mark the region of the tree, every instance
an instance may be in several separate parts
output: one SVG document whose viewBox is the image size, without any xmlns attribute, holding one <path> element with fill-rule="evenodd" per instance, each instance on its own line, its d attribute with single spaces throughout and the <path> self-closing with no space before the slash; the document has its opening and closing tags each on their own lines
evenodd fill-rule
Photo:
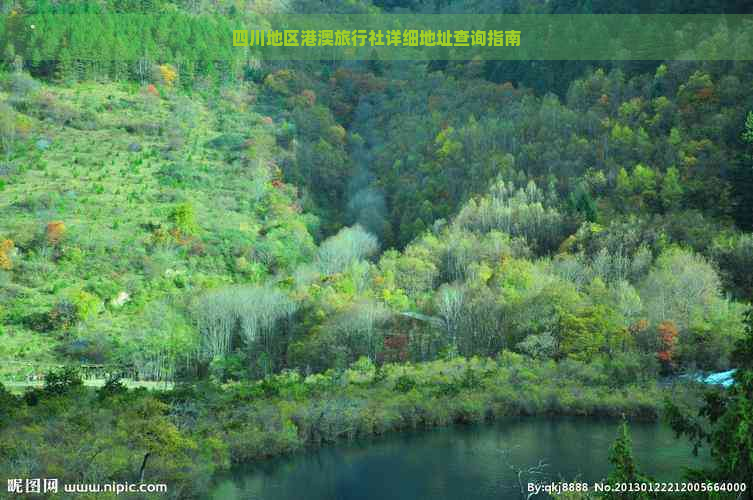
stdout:
<svg viewBox="0 0 753 500">
<path fill-rule="evenodd" d="M 244 345 L 249 353 L 249 359 L 267 375 L 271 372 L 285 348 L 283 340 L 279 335 L 280 322 L 289 318 L 297 308 L 297 304 L 280 290 L 267 286 L 249 286 L 228 288 L 209 293 L 199 301 L 196 312 L 199 329 L 202 335 L 202 352 L 204 359 L 210 361 L 216 357 L 226 355 L 232 351 L 235 346 Z"/>
<path fill-rule="evenodd" d="M 657 354 L 659 360 L 663 365 L 665 372 L 671 372 L 674 367 L 675 361 L 674 357 L 678 338 L 678 332 L 676 327 L 672 321 L 665 321 L 660 322 L 657 331 L 659 338 L 659 350 Z"/>
<path fill-rule="evenodd" d="M 362 300 L 352 306 L 342 314 L 335 318 L 331 326 L 335 331 L 335 342 L 348 347 L 348 361 L 352 361 L 361 356 L 365 356 L 372 361 L 376 361 L 381 349 L 384 345 L 384 332 L 381 327 L 390 316 L 389 310 L 380 303 L 368 300 Z"/>
<path fill-rule="evenodd" d="M 516 189 L 513 184 L 499 180 L 491 186 L 488 194 L 476 202 L 472 200 L 462 208 L 453 225 L 459 229 L 481 233 L 497 230 L 515 237 L 525 237 L 530 243 L 532 247 L 543 253 L 556 249 L 571 229 L 566 220 L 558 210 L 549 206 L 545 192 L 532 181 L 528 183 L 524 189 Z M 595 212 L 590 215 L 595 217 Z"/>
<path fill-rule="evenodd" d="M 750 271 L 753 267 L 753 234 L 743 234 L 723 235 L 715 239 L 711 248 L 711 253 L 715 261 L 719 266 L 725 278 L 725 283 L 736 297 L 749 301 L 753 301 L 753 275 Z"/>
<path fill-rule="evenodd" d="M 640 483 L 652 482 L 652 480 L 644 475 L 639 471 L 632 454 L 632 447 L 627 422 L 624 418 L 619 427 L 618 436 L 610 451 L 609 460 L 613 467 L 613 469 L 608 478 L 608 483 L 613 485 L 619 483 L 632 485 Z M 639 492 L 625 491 L 627 492 L 611 493 L 606 494 L 604 498 L 618 500 L 626 499 L 631 500 L 642 500 L 651 498 L 647 492 Z"/>
<path fill-rule="evenodd" d="M 375 236 L 364 230 L 359 224 L 342 230 L 335 235 L 324 241 L 320 246 L 317 257 L 317 263 L 322 273 L 328 275 L 342 272 L 348 265 L 357 260 L 369 257 L 378 251 L 379 245 Z"/>
<path fill-rule="evenodd" d="M 66 394 L 73 390 L 82 387 L 83 382 L 77 369 L 73 367 L 64 367 L 57 370 L 52 370 L 45 375 L 45 379 L 44 392 L 52 396 L 61 396 Z"/>
<path fill-rule="evenodd" d="M 465 296 L 465 292 L 464 288 L 458 285 L 453 285 L 445 284 L 440 289 L 437 295 L 437 307 L 444 320 L 448 335 L 448 339 L 453 352 L 456 352 L 458 347 L 458 328 L 464 303 Z"/>
<path fill-rule="evenodd" d="M 742 137 L 745 142 L 749 144 L 753 144 L 753 111 L 749 111 L 746 117 L 745 125 L 745 129 L 743 133 L 742 132 Z"/>
<path fill-rule="evenodd" d="M 240 333 L 248 349 L 252 359 L 258 363 L 265 375 L 269 375 L 273 370 L 278 358 L 284 350 L 279 337 L 279 322 L 290 318 L 297 308 L 296 303 L 280 290 L 269 287 L 246 287 L 236 291 L 237 295 Z M 259 346 L 263 354 L 256 351 Z"/>
<path fill-rule="evenodd" d="M 690 251 L 677 248 L 672 248 L 662 253 L 645 280 L 642 297 L 650 318 L 655 325 L 665 320 L 673 320 L 681 330 L 689 328 L 695 318 L 707 316 L 720 299 L 721 282 L 715 270 L 705 258 Z"/>
<path fill-rule="evenodd" d="M 556 338 L 558 342 L 558 355 L 567 356 L 582 360 L 589 360 L 604 347 L 607 335 L 612 330 L 609 319 L 610 314 L 608 308 L 601 306 L 583 308 L 573 313 L 566 309 L 558 307 L 557 311 L 558 321 Z"/>
<path fill-rule="evenodd" d="M 548 331 L 541 334 L 528 335 L 524 340 L 517 344 L 517 349 L 531 357 L 537 359 L 549 359 L 555 355 L 556 351 L 556 340 Z"/>
<path fill-rule="evenodd" d="M 749 111 L 747 115 L 743 131 L 741 137 L 745 150 L 738 155 L 734 172 L 734 181 L 733 185 L 737 200 L 734 216 L 739 226 L 744 229 L 749 230 L 753 230 L 753 115 L 753 111 Z"/>
<path fill-rule="evenodd" d="M 5 153 L 6 161 L 10 161 L 18 134 L 17 125 L 17 114 L 11 107 L 4 103 L 0 103 L 0 144 Z"/>
<path fill-rule="evenodd" d="M 667 212 L 679 208 L 682 198 L 684 190 L 680 182 L 678 170 L 674 167 L 670 167 L 665 174 L 662 180 L 661 193 L 661 199 L 662 205 Z"/>
<path fill-rule="evenodd" d="M 133 482 L 144 482 L 150 463 L 156 458 L 169 459 L 171 467 L 184 467 L 190 463 L 192 453 L 196 450 L 197 446 L 195 442 L 183 436 L 180 431 L 170 420 L 167 415 L 168 405 L 150 397 L 145 397 L 133 403 L 122 413 L 117 425 L 116 435 L 118 439 L 127 442 L 131 449 L 138 454 L 137 470 L 134 469 Z"/>
<path fill-rule="evenodd" d="M 715 388 L 707 390 L 703 398 L 703 403 L 695 418 L 687 414 L 675 403 L 668 399 L 665 404 L 666 408 L 666 417 L 676 434 L 687 436 L 694 445 L 694 454 L 702 446 L 709 446 L 714 466 L 706 469 L 691 471 L 691 479 L 715 481 L 747 481 L 747 491 L 742 495 L 749 500 L 753 499 L 753 433 L 753 359 L 753 308 L 746 313 L 746 329 L 745 336 L 737 342 L 732 358 L 736 371 L 733 376 L 733 385 L 728 388 Z"/>
<path fill-rule="evenodd" d="M 627 202 L 632 194 L 633 189 L 630 177 L 626 169 L 624 168 L 620 168 L 616 181 L 616 192 L 621 198 L 623 202 Z"/>
<path fill-rule="evenodd" d="M 168 87 L 173 87 L 174 84 L 178 76 L 178 72 L 172 65 L 168 64 L 163 64 L 158 67 L 159 71 L 159 76 L 162 82 Z"/>
</svg>

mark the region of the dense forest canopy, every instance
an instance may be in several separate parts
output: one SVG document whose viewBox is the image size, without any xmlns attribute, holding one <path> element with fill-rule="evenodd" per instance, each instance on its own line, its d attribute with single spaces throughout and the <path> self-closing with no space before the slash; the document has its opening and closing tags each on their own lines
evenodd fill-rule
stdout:
<svg viewBox="0 0 753 500">
<path fill-rule="evenodd" d="M 749 2 L 479 1 L 346 1 L 102 0 L 94 2 L 13 0 L 0 6 L 0 341 L 0 381 L 28 381 L 61 364 L 92 368 L 143 382 L 185 382 L 230 387 L 225 393 L 186 387 L 156 398 L 140 393 L 130 406 L 121 383 L 112 378 L 96 396 L 97 411 L 87 415 L 55 398 L 81 389 L 73 371 L 54 372 L 44 388 L 31 388 L 22 401 L 3 390 L 0 412 L 0 462 L 34 477 L 57 470 L 76 443 L 62 442 L 59 455 L 32 456 L 2 423 L 14 418 L 26 422 L 23 439 L 42 444 L 50 438 L 29 423 L 43 421 L 56 432 L 85 422 L 102 428 L 91 446 L 115 449 L 112 461 L 93 466 L 81 456 L 69 476 L 130 477 L 134 456 L 170 477 L 184 484 L 219 466 L 360 432 L 369 434 L 409 426 L 406 408 L 426 404 L 421 422 L 476 421 L 489 414 L 552 412 L 656 415 L 660 378 L 744 367 L 745 317 L 753 292 L 753 61 L 260 61 L 233 53 L 227 35 L 238 20 L 263 25 L 270 14 L 283 12 L 574 13 L 752 13 Z M 52 13 L 95 13 L 101 24 L 56 26 Z M 704 51 L 730 42 L 721 31 L 697 42 Z M 729 397 L 744 408 L 748 380 L 739 375 L 741 389 Z M 384 403 L 372 422 L 370 399 Z M 508 387 L 534 391 L 528 402 Z M 127 43 L 114 43 L 118 29 L 128 34 Z M 103 55 L 92 59 L 71 57 L 71 52 Z"/>
<path fill-rule="evenodd" d="M 664 328 L 675 332 L 677 354 L 662 369 L 723 368 L 753 287 L 745 266 L 750 262 L 753 221 L 750 62 L 697 61 L 578 63 L 578 77 L 558 72 L 556 63 L 473 61 L 255 62 L 234 59 L 220 32 L 230 30 L 232 16 L 261 19 L 270 12 L 313 9 L 314 3 L 249 5 L 218 2 L 19 2 L 7 8 L 2 36 L 6 61 L 3 147 L 6 157 L 3 231 L 7 330 L 43 336 L 57 331 L 58 341 L 36 355 L 143 366 L 170 366 L 164 374 L 240 356 L 251 373 L 262 374 L 288 367 L 319 371 L 361 357 L 427 360 L 450 348 L 464 355 L 491 355 L 503 348 L 520 349 L 546 340 L 555 359 L 569 355 L 566 338 L 576 330 L 593 342 L 584 355 L 613 355 L 615 338 L 629 355 L 656 356 Z M 72 184 L 100 177 L 93 194 L 103 200 L 119 195 L 148 210 L 142 217 L 123 212 L 131 227 L 122 230 L 117 215 L 96 214 L 111 228 L 110 243 L 85 239 L 90 209 L 68 192 L 34 194 L 34 173 L 60 157 L 69 167 L 48 175 L 71 177 Z M 136 141 L 123 154 L 130 173 L 97 174 L 98 150 L 77 143 L 84 134 L 93 131 Z M 484 11 L 489 6 L 450 2 L 338 6 L 339 11 Z M 147 327 L 182 335 L 175 345 L 123 333 L 151 318 L 175 318 L 176 327 Z M 61 31 L 45 23 L 47 13 L 94 12 L 105 21 L 91 30 L 74 24 Z M 111 16 L 144 11 L 155 15 L 133 17 L 131 44 L 113 46 L 107 42 Z M 608 4 L 506 4 L 512 12 L 603 12 Z M 116 248 L 121 263 L 96 259 L 99 266 L 124 269 L 112 280 L 80 273 L 91 266 L 89 253 Z M 159 256 L 179 277 L 158 286 L 140 260 Z M 61 281 L 53 290 L 40 285 L 29 262 L 42 260 Z M 66 58 L 65 53 L 75 43 L 93 53 L 113 49 L 112 57 L 94 61 Z M 250 298 L 270 286 L 287 305 L 283 322 L 274 304 Z M 99 81 L 106 90 L 83 97 L 78 82 Z M 127 185 L 109 186 L 111 175 L 135 176 L 141 186 Z M 408 311 L 442 320 L 412 323 L 398 319 Z M 243 285 L 224 295 L 205 279 Z M 538 307 L 554 308 L 550 323 L 538 324 Z M 396 354 L 385 348 L 396 335 L 404 347 Z M 112 307 L 118 294 L 143 298 Z M 675 4 L 655 6 L 657 12 L 684 11 Z M 718 12 L 745 11 L 735 5 L 719 3 Z M 214 203 L 217 190 L 227 193 L 228 203 Z M 558 84 L 538 81 L 541 71 Z M 452 316 L 472 323 L 454 326 Z"/>
</svg>

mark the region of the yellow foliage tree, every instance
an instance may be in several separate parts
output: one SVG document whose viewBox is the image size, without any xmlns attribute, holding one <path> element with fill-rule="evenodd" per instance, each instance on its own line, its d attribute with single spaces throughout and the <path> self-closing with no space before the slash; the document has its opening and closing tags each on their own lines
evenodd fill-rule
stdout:
<svg viewBox="0 0 753 500">
<path fill-rule="evenodd" d="M 177 79 L 178 74 L 176 69 L 172 65 L 164 64 L 159 66 L 160 75 L 165 85 L 169 87 L 172 87 Z"/>
<path fill-rule="evenodd" d="M 10 254 L 14 247 L 13 241 L 8 239 L 0 240 L 0 269 L 6 270 L 10 270 L 12 267 L 12 263 Z"/>
</svg>

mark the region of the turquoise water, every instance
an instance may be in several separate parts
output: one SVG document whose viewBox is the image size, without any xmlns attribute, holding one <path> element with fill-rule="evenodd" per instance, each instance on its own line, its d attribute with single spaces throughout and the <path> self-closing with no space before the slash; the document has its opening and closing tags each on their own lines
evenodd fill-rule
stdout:
<svg viewBox="0 0 753 500">
<path fill-rule="evenodd" d="M 617 421 L 580 418 L 528 418 L 506 418 L 491 425 L 458 426 L 426 431 L 391 434 L 385 437 L 329 446 L 317 450 L 240 467 L 217 480 L 212 497 L 217 500 L 294 500 L 405 499 L 462 500 L 521 498 L 521 483 L 525 490 L 528 482 L 547 482 L 563 480 L 596 481 L 609 473 L 608 453 L 617 433 Z M 702 465 L 704 458 L 693 458 L 689 443 L 675 440 L 669 427 L 658 423 L 632 423 L 630 427 L 635 458 L 641 471 L 661 480 L 681 479 L 683 467 Z"/>
</svg>

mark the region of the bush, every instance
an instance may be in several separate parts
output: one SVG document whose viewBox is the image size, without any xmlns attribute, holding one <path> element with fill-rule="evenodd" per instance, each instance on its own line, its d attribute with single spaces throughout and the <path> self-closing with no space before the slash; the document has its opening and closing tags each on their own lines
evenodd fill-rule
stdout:
<svg viewBox="0 0 753 500">
<path fill-rule="evenodd" d="M 183 235 L 193 235 L 197 233 L 199 229 L 196 219 L 195 209 L 191 203 L 186 202 L 178 205 L 174 208 L 170 218 L 175 225 L 176 229 Z"/>
<path fill-rule="evenodd" d="M 161 166 L 156 173 L 156 175 L 162 185 L 178 188 L 181 187 L 185 188 L 196 187 L 201 183 L 202 177 L 199 170 L 193 164 L 186 162 L 181 163 L 171 162 Z"/>
<path fill-rule="evenodd" d="M 40 88 L 40 84 L 27 73 L 14 73 L 8 77 L 5 83 L 5 88 L 15 97 L 25 97 L 35 92 Z"/>
<path fill-rule="evenodd" d="M 248 361 L 245 355 L 239 352 L 221 356 L 217 356 L 211 361 L 209 369 L 212 379 L 222 382 L 226 382 L 229 380 L 241 380 L 248 375 L 247 365 Z"/>
<path fill-rule="evenodd" d="M 15 396 L 6 389 L 2 383 L 0 383 L 0 428 L 4 427 L 4 426 L 13 415 L 17 406 L 18 406 L 20 402 L 19 398 Z"/>
<path fill-rule="evenodd" d="M 616 353 L 610 359 L 606 359 L 602 362 L 607 374 L 609 385 L 614 386 L 622 386 L 645 381 L 657 377 L 659 370 L 659 365 L 656 356 L 652 354 L 643 354 L 631 352 Z"/>
<path fill-rule="evenodd" d="M 51 310 L 45 313 L 31 313 L 24 318 L 24 322 L 28 328 L 42 333 L 57 330 L 68 330 L 79 321 L 78 311 L 75 304 L 65 298 L 53 306 Z"/>
<path fill-rule="evenodd" d="M 81 362 L 101 364 L 107 361 L 112 350 L 113 346 L 107 338 L 102 336 L 97 336 L 93 338 L 86 338 L 73 340 L 62 344 L 57 350 L 59 353 L 69 359 Z"/>
<path fill-rule="evenodd" d="M 96 317 L 102 309 L 103 305 L 101 300 L 97 296 L 82 290 L 72 296 L 71 301 L 75 306 L 78 318 L 83 321 L 87 321 Z"/>
<path fill-rule="evenodd" d="M 394 389 L 396 392 L 405 393 L 409 392 L 415 388 L 417 384 L 415 380 L 409 375 L 403 374 L 398 377 L 395 382 Z"/>
<path fill-rule="evenodd" d="M 56 396 L 64 395 L 84 385 L 78 370 L 74 367 L 64 367 L 57 370 L 50 370 L 45 376 L 44 391 L 47 395 Z"/>
<path fill-rule="evenodd" d="M 125 394 L 129 391 L 123 382 L 118 375 L 114 377 L 110 377 L 101 388 L 97 390 L 98 399 L 101 401 L 120 395 Z"/>
<path fill-rule="evenodd" d="M 223 134 L 207 142 L 206 147 L 227 151 L 239 151 L 243 149 L 247 140 L 242 134 Z"/>
</svg>

